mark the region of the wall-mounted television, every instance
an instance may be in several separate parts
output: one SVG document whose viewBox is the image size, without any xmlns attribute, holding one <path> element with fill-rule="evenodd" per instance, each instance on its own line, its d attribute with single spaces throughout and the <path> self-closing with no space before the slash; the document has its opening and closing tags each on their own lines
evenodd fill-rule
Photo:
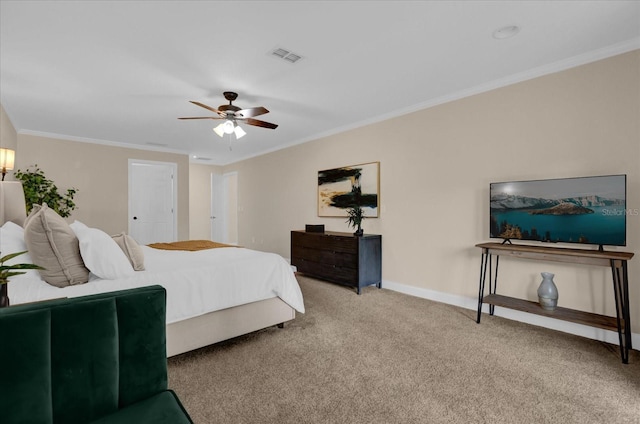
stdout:
<svg viewBox="0 0 640 424">
<path fill-rule="evenodd" d="M 595 245 L 626 246 L 626 175 L 601 176 L 523 181 L 499 182 L 490 184 L 490 237 L 508 240 L 529 240 L 534 241 L 591 244 Z"/>
</svg>

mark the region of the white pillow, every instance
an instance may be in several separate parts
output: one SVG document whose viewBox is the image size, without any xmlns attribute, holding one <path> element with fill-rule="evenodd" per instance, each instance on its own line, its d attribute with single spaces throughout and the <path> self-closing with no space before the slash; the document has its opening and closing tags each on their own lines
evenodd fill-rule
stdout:
<svg viewBox="0 0 640 424">
<path fill-rule="evenodd" d="M 0 227 L 3 231 L 3 232 L 14 235 L 20 237 L 24 237 L 24 230 L 20 225 L 13 223 L 15 222 L 8 221 Z"/>
<path fill-rule="evenodd" d="M 90 228 L 76 220 L 71 226 L 79 240 L 80 252 L 86 267 L 96 276 L 102 279 L 110 280 L 127 277 L 133 275 L 135 271 L 124 253 L 113 239 L 107 233 L 95 228 Z"/>
<path fill-rule="evenodd" d="M 71 224 L 70 225 L 71 229 L 76 233 L 76 237 L 78 232 L 84 229 L 88 229 L 89 227 L 83 223 L 77 220 L 76 220 Z"/>
<path fill-rule="evenodd" d="M 10 221 L 4 224 L 0 229 L 0 258 L 10 254 L 25 251 L 27 250 L 26 244 L 24 240 L 24 229 L 18 225 Z M 6 265 L 9 265 L 23 263 L 33 263 L 29 253 L 25 253 L 6 262 Z"/>
</svg>

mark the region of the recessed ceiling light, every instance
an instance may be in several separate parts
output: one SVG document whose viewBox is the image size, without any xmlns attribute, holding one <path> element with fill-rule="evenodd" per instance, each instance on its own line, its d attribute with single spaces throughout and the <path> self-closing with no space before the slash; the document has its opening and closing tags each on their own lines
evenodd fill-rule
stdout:
<svg viewBox="0 0 640 424">
<path fill-rule="evenodd" d="M 498 29 L 493 32 L 493 37 L 496 39 L 505 39 L 510 38 L 514 36 L 519 33 L 520 29 L 520 27 L 516 25 L 508 25 L 510 26 L 505 26 Z"/>
</svg>

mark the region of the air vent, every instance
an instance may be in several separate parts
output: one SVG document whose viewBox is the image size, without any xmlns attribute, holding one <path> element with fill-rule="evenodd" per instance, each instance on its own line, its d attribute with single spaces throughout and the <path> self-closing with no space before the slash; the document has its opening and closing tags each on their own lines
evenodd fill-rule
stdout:
<svg viewBox="0 0 640 424">
<path fill-rule="evenodd" d="M 293 53 L 291 53 L 289 54 L 283 58 L 283 59 L 288 61 L 294 63 L 301 59 L 301 57 L 300 56 Z"/>
<path fill-rule="evenodd" d="M 299 55 L 288 50 L 281 48 L 277 48 L 271 52 L 271 55 L 284 60 L 290 63 L 294 63 L 303 58 Z"/>
</svg>

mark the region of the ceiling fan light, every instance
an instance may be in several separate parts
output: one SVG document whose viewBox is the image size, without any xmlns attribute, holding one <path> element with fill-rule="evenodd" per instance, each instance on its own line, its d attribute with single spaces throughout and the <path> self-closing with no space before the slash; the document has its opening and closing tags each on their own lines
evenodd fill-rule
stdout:
<svg viewBox="0 0 640 424">
<path fill-rule="evenodd" d="M 234 131 L 234 124 L 232 121 L 228 120 L 227 120 L 221 125 L 223 125 L 224 133 L 228 134 L 232 134 Z"/>
<path fill-rule="evenodd" d="M 225 133 L 224 127 L 224 123 L 220 123 L 219 125 L 214 128 L 213 129 L 213 130 L 218 136 L 223 137 Z"/>
<path fill-rule="evenodd" d="M 246 132 L 239 126 L 237 124 L 234 130 L 237 139 L 239 139 L 246 135 Z"/>
</svg>

